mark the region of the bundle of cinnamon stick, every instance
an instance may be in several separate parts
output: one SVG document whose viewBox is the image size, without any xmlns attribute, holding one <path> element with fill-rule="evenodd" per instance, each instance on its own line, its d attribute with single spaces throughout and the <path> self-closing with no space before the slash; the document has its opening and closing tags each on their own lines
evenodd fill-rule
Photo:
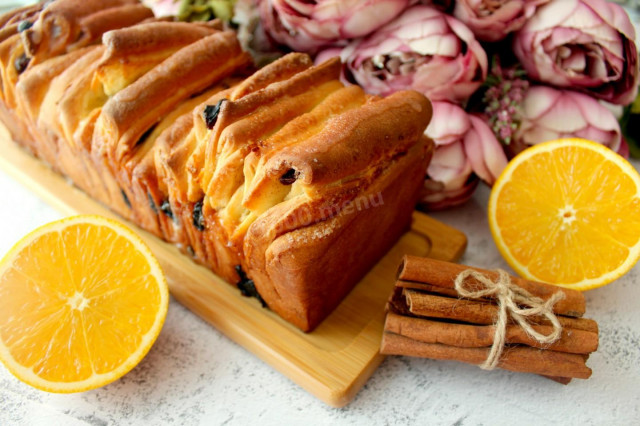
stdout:
<svg viewBox="0 0 640 426">
<path fill-rule="evenodd" d="M 461 278 L 460 274 L 477 276 L 464 279 L 464 288 L 469 291 L 483 291 L 486 287 L 485 280 L 499 282 L 500 273 L 436 260 L 405 255 L 399 270 L 396 285 L 388 303 L 381 353 L 460 361 L 480 365 L 488 358 L 498 332 L 505 342 L 495 366 L 508 370 L 539 374 L 564 384 L 569 383 L 572 378 L 587 379 L 591 374 L 591 369 L 586 366 L 587 357 L 598 348 L 598 324 L 593 320 L 581 318 L 585 311 L 585 299 L 581 292 L 501 274 L 511 280 L 509 285 L 519 287 L 534 300 L 554 302 L 547 314 L 527 316 L 525 327 L 515 320 L 516 313 L 501 326 L 497 323 L 503 296 L 487 295 L 476 299 L 462 298 L 456 288 L 456 278 Z M 557 329 L 556 338 L 552 343 L 541 343 L 535 334 L 548 336 Z"/>
</svg>

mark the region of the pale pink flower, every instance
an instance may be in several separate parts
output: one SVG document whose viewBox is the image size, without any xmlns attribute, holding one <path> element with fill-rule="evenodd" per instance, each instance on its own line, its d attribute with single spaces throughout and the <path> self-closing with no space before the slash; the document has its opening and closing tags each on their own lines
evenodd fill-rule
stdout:
<svg viewBox="0 0 640 426">
<path fill-rule="evenodd" d="M 302 0 L 257 0 L 262 22 L 266 32 L 278 43 L 288 46 L 294 50 L 313 53 L 320 47 L 332 44 L 343 43 L 347 40 L 367 35 L 393 19 L 409 6 L 412 0 L 318 0 L 313 2 Z"/>
<path fill-rule="evenodd" d="M 549 1 L 550 0 L 457 0 L 455 4 L 454 16 L 460 20 L 468 26 L 479 40 L 493 42 L 504 39 L 508 34 L 521 28 L 525 24 L 526 20 L 534 14 L 536 7 Z"/>
<path fill-rule="evenodd" d="M 551 85 L 583 91 L 601 99 L 618 104 L 628 104 L 636 98 L 638 83 L 638 53 L 635 41 L 635 30 L 626 12 L 619 5 L 603 0 L 553 0 L 545 5 L 541 6 L 514 38 L 513 49 L 531 78 Z"/>
<path fill-rule="evenodd" d="M 433 101 L 447 100 L 455 102 L 464 102 L 484 81 L 487 75 L 488 63 L 486 53 L 468 28 L 458 20 L 437 10 L 433 6 L 419 6 L 408 8 L 403 14 L 368 37 L 354 41 L 340 51 L 334 48 L 319 54 L 316 61 L 320 62 L 339 53 L 344 65 L 344 79 L 349 82 L 357 83 L 370 93 L 384 95 L 405 89 L 413 89 L 424 94 Z"/>
<path fill-rule="evenodd" d="M 543 142 L 560 138 L 578 137 L 598 142 L 617 152 L 625 153 L 622 143 L 620 125 L 611 111 L 597 100 L 587 95 L 582 93 L 543 86 L 532 86 L 527 91 L 522 105 L 519 128 L 515 131 L 512 150 L 516 153 L 529 146 Z"/>
<path fill-rule="evenodd" d="M 171 16 L 177 16 L 180 5 L 180 0 L 142 0 L 142 3 L 146 6 L 152 9 L 154 15 L 158 17 Z"/>
<path fill-rule="evenodd" d="M 257 66 L 261 67 L 273 61 L 284 54 L 277 44 L 265 33 L 264 29 L 257 6 L 256 0 L 236 0 L 234 6 L 234 14 L 231 21 L 237 26 L 237 36 L 244 50 L 249 52 L 252 56 Z"/>
<path fill-rule="evenodd" d="M 446 208 L 463 203 L 470 198 L 480 179 L 492 185 L 506 165 L 507 160 L 502 148 L 491 130 L 481 118 L 467 114 L 460 106 L 447 102 L 433 102 L 433 118 L 425 133 L 429 137 L 434 140 L 436 147 L 432 160 L 428 167 L 423 194 L 420 203 L 421 207 L 430 210 Z"/>
</svg>

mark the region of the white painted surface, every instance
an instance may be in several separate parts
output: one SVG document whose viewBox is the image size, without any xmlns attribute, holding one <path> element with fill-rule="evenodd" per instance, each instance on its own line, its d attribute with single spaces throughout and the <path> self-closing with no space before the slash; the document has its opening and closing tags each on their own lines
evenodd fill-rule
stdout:
<svg viewBox="0 0 640 426">
<path fill-rule="evenodd" d="M 587 362 L 594 372 L 591 379 L 564 386 L 536 376 L 503 371 L 485 372 L 476 367 L 457 363 L 399 357 L 388 358 L 350 405 L 341 410 L 328 407 L 233 342 L 172 300 L 165 326 L 157 342 L 142 363 L 122 379 L 101 389 L 79 394 L 59 395 L 37 391 L 20 382 L 0 366 L 0 425 L 72 425 L 225 424 L 229 425 L 326 424 L 382 425 L 405 424 L 478 425 L 524 424 L 627 425 L 640 418 L 640 266 L 636 266 L 629 274 L 609 286 L 587 292 L 587 316 L 598 321 L 601 328 L 600 348 Z M 37 226 L 59 217 L 56 212 L 0 171 L 0 192 L 3 206 L 0 212 L 0 254 L 4 254 L 20 237 Z M 463 230 L 469 238 L 469 249 L 461 262 L 477 266 L 507 268 L 494 245 L 488 228 L 485 211 L 489 190 L 482 186 L 465 207 L 432 215 L 437 219 Z"/>
</svg>

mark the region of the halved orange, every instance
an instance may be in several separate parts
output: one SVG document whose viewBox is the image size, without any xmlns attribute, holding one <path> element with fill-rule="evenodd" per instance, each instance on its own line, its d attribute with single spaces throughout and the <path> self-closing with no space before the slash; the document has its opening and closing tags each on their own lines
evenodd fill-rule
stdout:
<svg viewBox="0 0 640 426">
<path fill-rule="evenodd" d="M 118 222 L 98 216 L 75 216 L 47 224 L 28 234 L 11 249 L 0 262 L 0 359 L 10 371 L 21 380 L 39 389 L 52 392 L 76 392 L 97 388 L 120 378 L 140 362 L 158 336 L 166 316 L 168 305 L 168 287 L 162 271 L 146 244 L 133 232 Z"/>
<path fill-rule="evenodd" d="M 489 223 L 494 240 L 503 257 L 516 272 L 527 279 L 551 283 L 579 290 L 586 290 L 608 284 L 630 270 L 640 257 L 640 176 L 630 163 L 609 149 L 597 143 L 580 139 L 562 139 L 536 145 L 522 152 L 509 163 L 493 187 L 489 202 L 488 213 Z"/>
</svg>

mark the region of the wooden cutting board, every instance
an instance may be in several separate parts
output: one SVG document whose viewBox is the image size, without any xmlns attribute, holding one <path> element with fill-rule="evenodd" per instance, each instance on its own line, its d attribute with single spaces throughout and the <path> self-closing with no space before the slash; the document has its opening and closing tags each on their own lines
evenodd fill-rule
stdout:
<svg viewBox="0 0 640 426">
<path fill-rule="evenodd" d="M 197 265 L 171 245 L 129 223 L 149 245 L 163 268 L 174 298 L 236 342 L 250 351 L 327 404 L 338 407 L 346 405 L 357 393 L 384 358 L 378 352 L 382 335 L 385 303 L 394 285 L 396 270 L 404 253 L 451 261 L 455 261 L 464 253 L 467 240 L 463 233 L 416 211 L 414 215 L 412 228 L 354 289 L 331 315 L 313 333 L 305 334 L 260 305 L 257 300 L 242 297 L 236 288 L 229 285 L 206 268 Z M 11 141 L 6 129 L 0 125 L 0 167 L 64 214 L 96 214 L 123 220 L 83 193 Z"/>
</svg>

